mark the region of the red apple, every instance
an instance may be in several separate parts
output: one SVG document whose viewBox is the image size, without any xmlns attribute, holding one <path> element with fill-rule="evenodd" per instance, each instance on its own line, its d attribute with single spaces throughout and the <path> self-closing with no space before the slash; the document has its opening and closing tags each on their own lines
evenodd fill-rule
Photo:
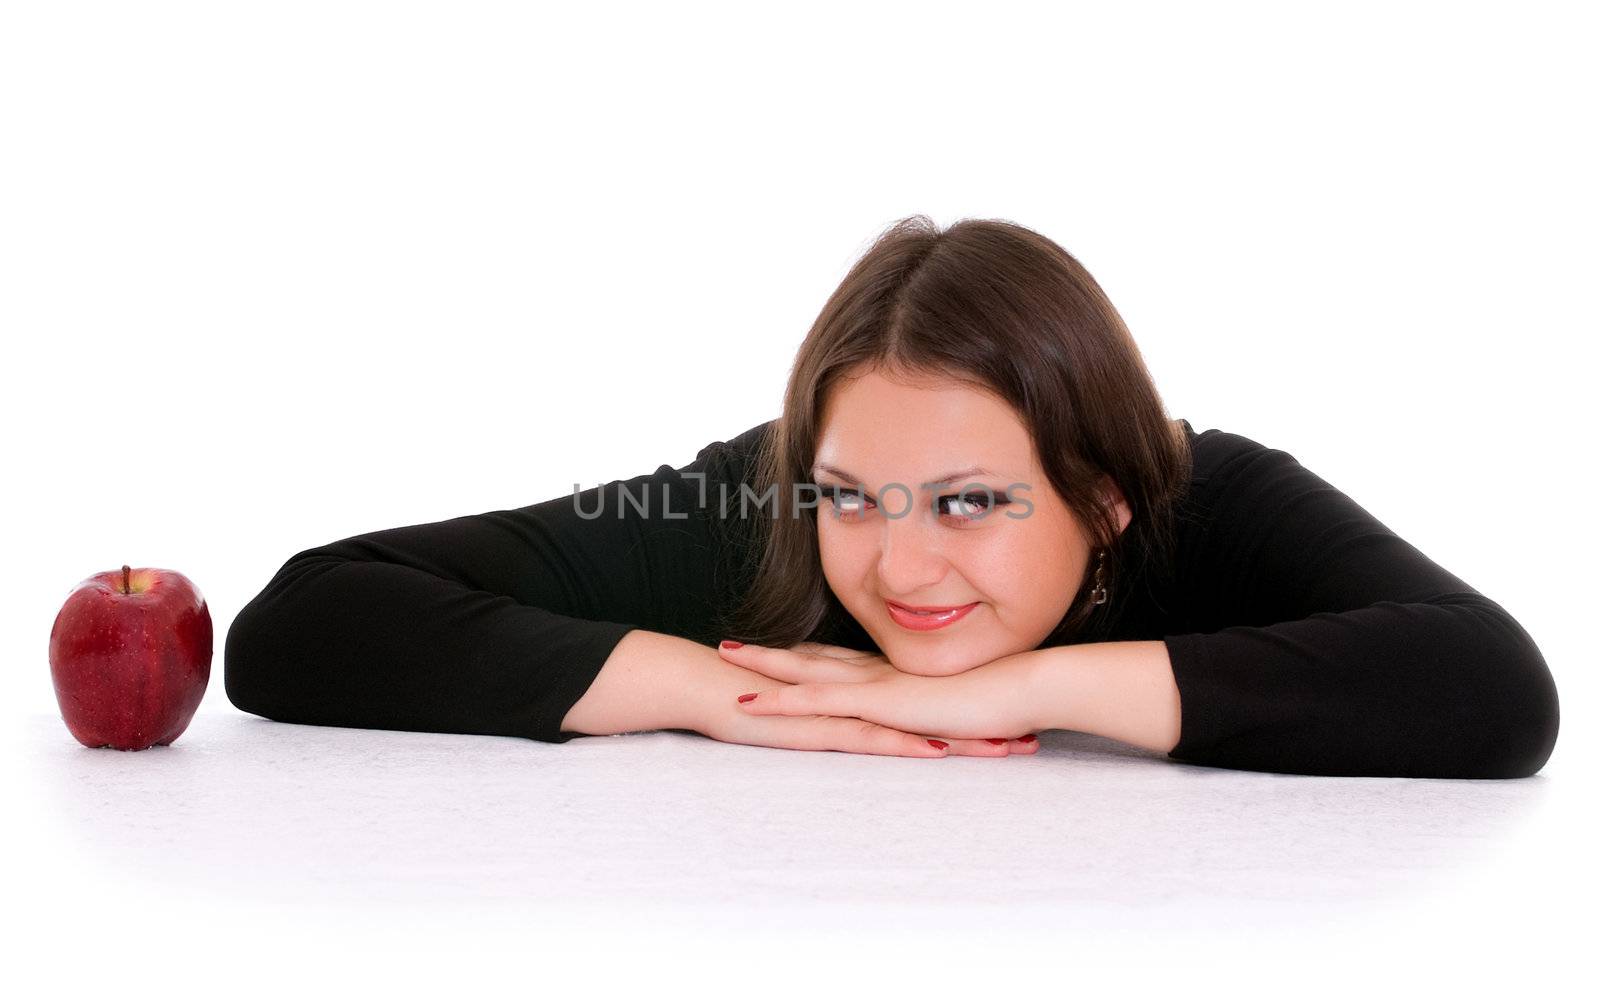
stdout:
<svg viewBox="0 0 1600 993">
<path fill-rule="evenodd" d="M 208 685 L 213 643 L 212 623 L 204 598 L 187 578 L 176 571 L 123 566 L 120 571 L 96 573 L 73 588 L 52 625 L 49 650 L 51 672 L 60 711 L 71 734 L 85 746 L 137 750 L 171 743 L 188 727 Z"/>
</svg>

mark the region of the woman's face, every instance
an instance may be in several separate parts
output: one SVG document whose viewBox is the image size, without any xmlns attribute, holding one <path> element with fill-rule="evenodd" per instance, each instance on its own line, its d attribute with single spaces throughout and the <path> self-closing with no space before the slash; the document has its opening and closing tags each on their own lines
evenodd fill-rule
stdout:
<svg viewBox="0 0 1600 993">
<path fill-rule="evenodd" d="M 990 394 L 949 379 L 892 380 L 873 372 L 839 382 L 827 398 L 812 479 L 823 488 L 816 523 L 821 560 L 828 586 L 897 669 L 917 675 L 949 675 L 1036 647 L 1062 619 L 1077 594 L 1091 551 L 1089 537 L 1045 477 L 1027 427 L 1009 405 Z M 918 629 L 887 601 L 915 607 L 973 605 L 963 616 L 941 627 Z M 1119 530 L 1131 517 L 1119 491 L 1107 479 L 1103 497 L 1115 501 Z"/>
</svg>

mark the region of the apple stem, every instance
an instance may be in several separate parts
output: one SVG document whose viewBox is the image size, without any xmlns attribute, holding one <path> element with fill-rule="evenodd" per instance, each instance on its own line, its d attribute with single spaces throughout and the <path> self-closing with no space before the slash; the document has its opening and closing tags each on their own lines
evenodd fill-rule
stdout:
<svg viewBox="0 0 1600 993">
<path fill-rule="evenodd" d="M 122 568 L 123 588 L 123 592 L 127 594 L 131 593 L 129 582 L 130 568 L 126 563 Z"/>
</svg>

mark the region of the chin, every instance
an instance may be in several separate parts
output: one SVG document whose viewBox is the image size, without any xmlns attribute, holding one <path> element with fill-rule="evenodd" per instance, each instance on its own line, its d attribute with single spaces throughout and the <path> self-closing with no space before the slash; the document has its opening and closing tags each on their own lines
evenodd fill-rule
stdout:
<svg viewBox="0 0 1600 993">
<path fill-rule="evenodd" d="M 955 675 L 978 667 L 1000 656 L 982 657 L 984 652 L 973 654 L 960 650 L 959 646 L 932 646 L 921 650 L 892 649 L 885 652 L 885 659 L 898 670 L 912 675 L 931 676 Z"/>
</svg>

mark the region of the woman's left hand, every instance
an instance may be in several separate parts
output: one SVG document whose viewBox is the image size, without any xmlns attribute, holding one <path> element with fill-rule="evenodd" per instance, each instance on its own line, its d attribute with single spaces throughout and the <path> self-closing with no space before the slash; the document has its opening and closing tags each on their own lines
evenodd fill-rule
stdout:
<svg viewBox="0 0 1600 993">
<path fill-rule="evenodd" d="M 881 655 L 805 641 L 786 649 L 747 645 L 734 649 L 718 646 L 721 659 L 794 685 L 761 690 L 751 702 L 730 704 L 755 715 L 821 715 L 851 717 L 909 732 L 937 737 L 1015 739 L 1034 732 L 1022 710 L 1028 698 L 1026 653 L 1004 657 L 953 675 L 921 676 L 899 671 Z M 1027 742 L 1010 741 L 1013 752 L 1037 752 L 1037 737 Z"/>
</svg>

